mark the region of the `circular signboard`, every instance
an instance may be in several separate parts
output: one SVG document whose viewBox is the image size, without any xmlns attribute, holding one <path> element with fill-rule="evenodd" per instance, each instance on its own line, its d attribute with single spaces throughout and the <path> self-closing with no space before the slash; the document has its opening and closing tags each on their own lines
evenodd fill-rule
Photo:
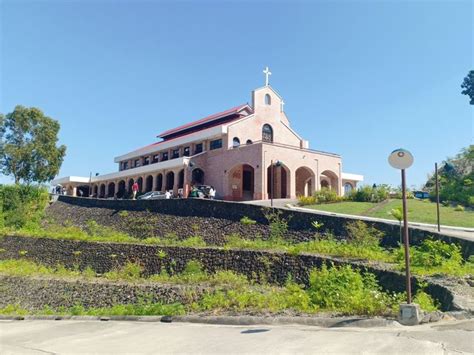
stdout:
<svg viewBox="0 0 474 355">
<path fill-rule="evenodd" d="M 412 154 L 408 151 L 404 149 L 396 149 L 389 155 L 388 160 L 389 164 L 393 167 L 397 169 L 406 169 L 410 167 L 413 163 L 414 159 Z"/>
</svg>

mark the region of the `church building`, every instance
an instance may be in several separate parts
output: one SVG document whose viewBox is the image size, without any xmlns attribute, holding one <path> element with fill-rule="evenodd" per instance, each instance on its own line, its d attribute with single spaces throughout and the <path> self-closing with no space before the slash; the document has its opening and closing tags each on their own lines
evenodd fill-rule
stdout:
<svg viewBox="0 0 474 355">
<path fill-rule="evenodd" d="M 239 201 L 244 200 L 259 200 L 272 198 L 293 198 L 310 195 L 315 191 L 325 187 L 335 190 L 340 196 L 357 187 L 357 183 L 363 180 L 362 176 L 343 172 L 342 157 L 337 154 L 310 149 L 307 141 L 291 128 L 290 121 L 284 110 L 284 100 L 268 83 L 270 72 L 267 67 L 265 73 L 266 81 L 264 86 L 253 91 L 250 104 L 243 104 L 163 132 L 158 135 L 159 141 L 114 158 L 119 170 L 109 174 L 87 177 L 70 176 L 56 179 L 51 183 L 63 185 L 68 195 L 79 196 L 79 189 L 83 196 L 92 196 L 100 198 L 120 198 L 128 195 L 135 181 L 139 184 L 140 192 L 173 190 L 175 197 L 181 190 L 186 197 L 192 185 L 211 185 L 217 190 L 216 198 Z"/>
</svg>

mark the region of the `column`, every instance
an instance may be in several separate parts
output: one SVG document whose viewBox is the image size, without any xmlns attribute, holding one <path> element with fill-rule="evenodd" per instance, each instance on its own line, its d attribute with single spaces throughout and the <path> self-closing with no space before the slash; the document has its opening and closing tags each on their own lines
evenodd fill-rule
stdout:
<svg viewBox="0 0 474 355">
<path fill-rule="evenodd" d="M 174 171 L 174 178 L 173 191 L 173 195 L 176 196 L 177 196 L 178 187 L 179 177 L 179 169 L 178 171 Z"/>
<path fill-rule="evenodd" d="M 187 167 L 189 166 L 185 166 L 184 169 L 184 179 L 183 192 L 183 196 L 185 199 L 188 195 L 190 191 L 190 185 L 191 173 L 189 168 Z"/>
<path fill-rule="evenodd" d="M 73 197 L 77 197 L 77 188 L 78 187 L 74 186 L 72 191 L 72 195 Z"/>
</svg>

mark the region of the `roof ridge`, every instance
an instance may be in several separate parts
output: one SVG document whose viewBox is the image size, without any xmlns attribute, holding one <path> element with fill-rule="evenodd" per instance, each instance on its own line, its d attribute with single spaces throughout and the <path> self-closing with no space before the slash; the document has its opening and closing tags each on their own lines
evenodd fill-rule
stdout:
<svg viewBox="0 0 474 355">
<path fill-rule="evenodd" d="M 241 109 L 247 106 L 250 107 L 248 103 L 245 103 L 217 113 L 212 114 L 200 119 L 179 126 L 174 128 L 169 129 L 156 136 L 162 138 L 173 133 L 176 133 L 185 129 L 205 123 L 210 122 L 213 120 L 227 116 L 233 113 L 237 113 Z"/>
</svg>

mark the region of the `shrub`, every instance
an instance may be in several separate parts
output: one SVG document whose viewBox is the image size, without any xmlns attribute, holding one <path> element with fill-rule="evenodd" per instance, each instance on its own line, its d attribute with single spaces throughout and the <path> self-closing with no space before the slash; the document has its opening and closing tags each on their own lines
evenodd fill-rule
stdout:
<svg viewBox="0 0 474 355">
<path fill-rule="evenodd" d="M 368 273 L 364 274 L 354 270 L 350 266 L 334 267 L 329 268 L 324 264 L 320 270 L 314 269 L 310 272 L 308 292 L 313 303 L 320 308 L 330 310 L 337 310 L 349 314 L 379 314 L 387 312 L 393 302 L 388 295 L 382 292 L 373 274 Z"/>
<path fill-rule="evenodd" d="M 281 240 L 288 231 L 288 221 L 281 216 L 283 212 L 279 211 L 273 211 L 271 212 L 267 212 L 265 215 L 269 223 L 270 231 L 270 240 Z"/>
<path fill-rule="evenodd" d="M 461 205 L 457 205 L 454 209 L 454 211 L 462 212 L 465 211 L 465 207 Z"/>
<path fill-rule="evenodd" d="M 335 190 L 323 187 L 321 190 L 317 191 L 314 192 L 313 196 L 315 200 L 315 202 L 319 204 L 324 203 L 334 202 L 338 201 L 338 196 Z"/>
<path fill-rule="evenodd" d="M 299 202 L 297 203 L 301 206 L 312 205 L 316 204 L 316 200 L 317 201 L 315 196 L 299 196 L 298 199 Z"/>
<path fill-rule="evenodd" d="M 474 264 L 469 261 L 463 261 L 460 247 L 452 243 L 449 244 L 439 240 L 425 239 L 421 245 L 410 247 L 410 264 L 414 272 L 421 275 L 432 274 L 445 274 L 459 276 L 472 274 L 474 270 Z M 405 269 L 404 254 L 404 248 L 400 247 L 394 254 L 401 270 Z"/>
<path fill-rule="evenodd" d="M 122 210 L 118 212 L 118 215 L 123 218 L 125 218 L 129 216 L 129 215 L 128 211 L 124 210 Z"/>
<path fill-rule="evenodd" d="M 374 203 L 383 201 L 389 198 L 389 189 L 387 185 L 382 185 L 375 187 L 366 185 L 360 187 L 356 190 L 352 191 L 347 198 L 350 200 L 358 202 L 374 202 Z"/>
<path fill-rule="evenodd" d="M 381 238 L 383 237 L 384 233 L 371 226 L 370 227 L 364 222 L 360 220 L 355 220 L 357 221 L 350 222 L 346 224 L 346 230 L 348 234 L 348 242 L 362 247 L 378 247 Z"/>
<path fill-rule="evenodd" d="M 424 311 L 431 312 L 435 311 L 439 308 L 435 302 L 431 296 L 425 292 L 421 290 L 416 293 L 416 294 L 413 300 L 413 302 L 418 304 Z"/>
<path fill-rule="evenodd" d="M 38 225 L 49 200 L 49 196 L 46 188 L 39 186 L 17 185 L 0 185 L 0 227 L 4 227 L 21 228 L 28 225 Z"/>
<path fill-rule="evenodd" d="M 143 267 L 138 263 L 130 262 L 130 261 L 121 267 L 108 272 L 103 275 L 106 279 L 117 281 L 117 280 L 136 281 L 140 280 L 143 271 Z"/>
<path fill-rule="evenodd" d="M 240 223 L 242 223 L 244 225 L 252 225 L 256 224 L 256 221 L 246 216 L 245 216 L 240 219 Z"/>
</svg>

